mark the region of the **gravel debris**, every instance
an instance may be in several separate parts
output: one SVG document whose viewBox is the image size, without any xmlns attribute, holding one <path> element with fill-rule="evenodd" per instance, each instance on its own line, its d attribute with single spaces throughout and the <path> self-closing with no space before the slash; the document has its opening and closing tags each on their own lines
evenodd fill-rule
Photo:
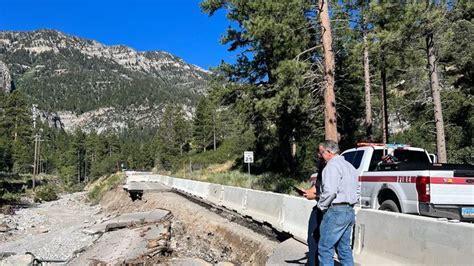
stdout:
<svg viewBox="0 0 474 266">
<path fill-rule="evenodd" d="M 0 260 L 3 255 L 23 255 L 29 251 L 37 258 L 45 260 L 56 260 L 68 263 L 94 263 L 93 258 L 87 256 L 95 250 L 101 250 L 100 245 L 109 241 L 117 244 L 105 245 L 104 248 L 112 248 L 116 245 L 128 245 L 119 237 L 119 242 L 114 242 L 114 235 L 118 236 L 132 234 L 127 239 L 135 243 L 128 248 L 123 246 L 123 252 L 119 252 L 115 255 L 110 252 L 106 262 L 103 256 L 97 257 L 97 263 L 119 263 L 127 253 L 129 262 L 148 265 L 160 263 L 166 265 L 184 265 L 192 261 L 197 265 L 221 265 L 264 264 L 279 242 L 274 240 L 235 223 L 230 219 L 215 213 L 211 210 L 169 190 L 145 194 L 142 200 L 132 201 L 127 193 L 120 188 L 116 188 L 107 192 L 98 206 L 90 206 L 85 202 L 86 192 L 64 195 L 58 200 L 18 210 L 15 215 L 0 215 L 0 226 L 4 232 L 0 232 Z M 152 232 L 140 223 L 133 226 L 121 227 L 100 233 L 92 233 L 93 229 L 108 221 L 111 223 L 125 214 L 155 211 L 159 209 L 171 212 L 166 232 L 161 237 L 148 239 L 144 236 Z M 132 259 L 134 253 L 129 254 L 130 248 L 137 245 L 149 250 L 144 254 Z"/>
<path fill-rule="evenodd" d="M 97 236 L 92 236 L 82 233 L 81 229 L 84 225 L 89 224 L 91 219 L 98 220 L 102 216 L 94 214 L 101 207 L 95 206 L 90 206 L 85 202 L 86 192 L 80 192 L 72 194 L 66 194 L 56 201 L 43 203 L 31 208 L 18 209 L 14 215 L 4 215 L 0 223 L 6 224 L 10 229 L 8 232 L 0 233 L 0 250 L 5 253 L 13 253 L 21 255 L 30 252 L 36 257 L 42 259 L 63 260 L 67 260 L 72 256 L 75 251 L 91 245 L 96 240 Z"/>
</svg>

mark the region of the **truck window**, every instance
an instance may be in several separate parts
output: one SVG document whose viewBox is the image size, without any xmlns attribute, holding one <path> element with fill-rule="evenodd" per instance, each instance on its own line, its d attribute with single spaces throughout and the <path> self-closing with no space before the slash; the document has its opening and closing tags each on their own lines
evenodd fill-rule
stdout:
<svg viewBox="0 0 474 266">
<path fill-rule="evenodd" d="M 352 164 L 356 169 L 359 168 L 364 152 L 363 150 L 358 150 L 360 151 L 348 152 L 343 154 L 345 160 Z"/>
<path fill-rule="evenodd" d="M 395 149 L 394 152 L 394 156 L 396 159 L 397 163 L 430 163 L 429 158 L 426 154 L 425 152 L 421 151 L 407 150 L 401 149 Z M 376 171 L 378 165 L 381 161 L 384 154 L 384 150 L 374 150 L 372 157 L 370 162 L 368 171 Z"/>
<path fill-rule="evenodd" d="M 399 162 L 416 163 L 430 163 L 429 158 L 426 154 L 425 152 L 421 151 L 405 150 L 401 149 L 397 149 L 394 151 L 394 155 L 398 160 Z"/>
<path fill-rule="evenodd" d="M 369 166 L 368 172 L 369 171 L 375 171 L 379 162 L 382 160 L 383 152 L 383 150 L 374 150 L 372 156 Z"/>
</svg>

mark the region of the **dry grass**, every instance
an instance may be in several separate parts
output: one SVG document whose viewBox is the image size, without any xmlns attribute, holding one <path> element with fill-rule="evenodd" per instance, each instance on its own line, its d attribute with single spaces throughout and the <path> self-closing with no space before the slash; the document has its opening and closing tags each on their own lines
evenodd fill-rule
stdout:
<svg viewBox="0 0 474 266">
<path fill-rule="evenodd" d="M 211 165 L 208 169 L 209 172 L 212 173 L 218 173 L 229 172 L 233 166 L 234 164 L 234 162 L 232 161 L 228 161 L 222 164 L 217 164 Z"/>
</svg>

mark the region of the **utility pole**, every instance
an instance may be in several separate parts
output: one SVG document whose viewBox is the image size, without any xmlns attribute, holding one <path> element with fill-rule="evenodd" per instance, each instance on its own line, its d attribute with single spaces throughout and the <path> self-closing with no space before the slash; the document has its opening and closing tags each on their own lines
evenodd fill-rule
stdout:
<svg viewBox="0 0 474 266">
<path fill-rule="evenodd" d="M 39 152 L 39 147 L 38 140 L 39 136 L 36 132 L 34 142 L 34 152 L 33 172 L 32 179 L 32 188 L 34 192 L 36 184 L 36 178 L 38 163 L 37 159 Z M 33 126 L 35 133 L 36 131 L 36 125 L 37 109 L 37 105 L 35 104 L 32 105 Z"/>
<path fill-rule="evenodd" d="M 37 167 L 36 173 L 39 174 L 40 172 L 40 154 L 41 154 L 40 152 L 41 148 L 40 150 L 41 142 L 41 136 L 42 135 L 38 134 L 38 138 L 37 143 L 38 146 L 37 151 L 36 163 Z"/>
<path fill-rule="evenodd" d="M 81 179 L 81 163 L 80 152 L 79 150 L 77 151 L 78 157 L 78 184 L 80 183 Z"/>
<path fill-rule="evenodd" d="M 213 124 L 213 150 L 216 151 L 216 127 L 215 123 L 216 123 L 215 119 L 215 115 L 216 111 L 214 111 L 212 116 Z"/>
<path fill-rule="evenodd" d="M 38 134 L 35 135 L 34 143 L 35 147 L 34 152 L 33 172 L 32 181 L 32 186 L 33 192 L 35 189 L 35 184 L 37 171 L 37 164 L 38 146 Z"/>
<path fill-rule="evenodd" d="M 32 188 L 34 192 L 36 185 L 36 177 L 40 172 L 41 163 L 40 156 L 40 154 L 41 134 L 37 133 L 36 126 L 36 119 L 39 114 L 39 112 L 37 108 L 37 104 L 33 104 L 32 106 L 33 124 L 33 131 L 35 132 L 34 145 L 35 145 L 34 152 L 33 170 L 32 183 Z"/>
<path fill-rule="evenodd" d="M 33 170 L 32 185 L 33 191 L 35 190 L 36 182 L 36 174 L 37 176 L 40 172 L 41 174 L 41 163 L 40 150 L 41 152 L 40 146 L 42 140 L 41 139 L 41 135 L 39 134 L 35 134 L 34 144 L 35 146 L 34 155 Z"/>
<path fill-rule="evenodd" d="M 87 170 L 87 150 L 85 151 L 84 168 L 84 180 L 86 184 L 87 184 L 89 180 L 88 181 Z"/>
</svg>

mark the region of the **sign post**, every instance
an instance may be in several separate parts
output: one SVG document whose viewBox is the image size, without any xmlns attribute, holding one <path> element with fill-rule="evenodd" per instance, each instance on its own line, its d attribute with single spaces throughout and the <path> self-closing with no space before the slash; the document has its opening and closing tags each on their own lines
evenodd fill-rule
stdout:
<svg viewBox="0 0 474 266">
<path fill-rule="evenodd" d="M 244 163 L 247 163 L 248 165 L 248 173 L 250 176 L 250 163 L 253 163 L 254 161 L 254 156 L 253 151 L 245 151 L 244 154 Z"/>
</svg>

